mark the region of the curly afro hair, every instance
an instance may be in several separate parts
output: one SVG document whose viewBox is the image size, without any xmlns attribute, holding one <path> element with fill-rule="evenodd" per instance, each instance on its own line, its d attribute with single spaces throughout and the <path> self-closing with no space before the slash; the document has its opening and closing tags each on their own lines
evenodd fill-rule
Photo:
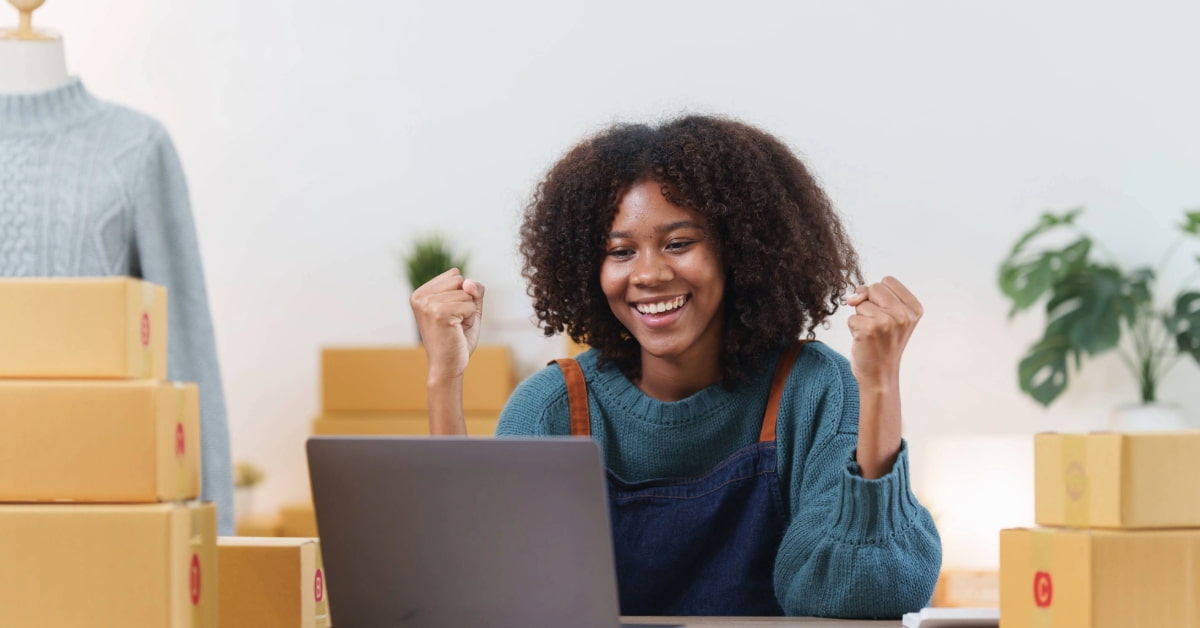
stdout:
<svg viewBox="0 0 1200 628">
<path fill-rule="evenodd" d="M 831 203 L 801 161 L 778 139 L 759 129 L 731 119 L 708 116 L 687 116 L 658 125 L 619 124 L 597 133 L 574 147 L 550 169 L 525 210 L 520 233 L 525 276 L 540 325 L 547 337 L 564 331 L 574 340 L 599 349 L 601 362 L 612 361 L 630 380 L 640 379 L 640 346 L 611 311 L 599 281 L 607 237 L 623 195 L 634 183 L 649 180 L 659 183 L 668 201 L 704 215 L 725 265 L 724 336 L 720 361 L 725 384 L 732 388 L 765 368 L 765 357 L 791 338 L 814 337 L 814 328 L 835 313 L 847 288 L 863 283 L 858 258 Z"/>
</svg>

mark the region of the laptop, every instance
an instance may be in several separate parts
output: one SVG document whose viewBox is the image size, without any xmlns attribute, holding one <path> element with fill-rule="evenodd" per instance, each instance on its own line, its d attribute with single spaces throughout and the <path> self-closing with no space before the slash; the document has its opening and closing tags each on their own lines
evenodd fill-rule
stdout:
<svg viewBox="0 0 1200 628">
<path fill-rule="evenodd" d="M 498 439 L 414 437 L 351 437 L 319 436 L 308 439 L 307 448 L 311 485 L 330 595 L 330 614 L 338 628 L 413 628 L 526 627 L 615 628 L 621 624 L 603 466 L 598 445 L 589 438 Z"/>
</svg>

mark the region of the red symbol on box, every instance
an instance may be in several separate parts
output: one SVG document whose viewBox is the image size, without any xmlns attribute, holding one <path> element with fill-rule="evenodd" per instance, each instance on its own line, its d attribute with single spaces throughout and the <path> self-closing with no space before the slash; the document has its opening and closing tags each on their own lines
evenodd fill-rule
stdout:
<svg viewBox="0 0 1200 628">
<path fill-rule="evenodd" d="M 189 579 L 191 599 L 193 606 L 198 605 L 201 597 L 201 569 L 198 555 L 193 554 L 190 567 L 189 575 Z"/>
<path fill-rule="evenodd" d="M 186 447 L 184 427 L 181 423 L 177 423 L 175 430 L 175 454 L 178 458 L 184 456 L 186 451 Z"/>
<path fill-rule="evenodd" d="M 324 593 L 324 584 L 323 573 L 321 569 L 317 569 L 314 578 L 314 597 L 316 602 L 320 602 L 323 601 Z"/>
<path fill-rule="evenodd" d="M 144 312 L 141 317 L 140 330 L 140 337 L 142 346 L 145 347 L 150 344 L 150 319 L 148 313 Z"/>
<path fill-rule="evenodd" d="M 1035 575 L 1033 584 L 1034 600 L 1037 607 L 1042 608 L 1046 608 L 1050 606 L 1052 602 L 1053 592 L 1052 578 L 1048 572 L 1038 571 Z"/>
</svg>

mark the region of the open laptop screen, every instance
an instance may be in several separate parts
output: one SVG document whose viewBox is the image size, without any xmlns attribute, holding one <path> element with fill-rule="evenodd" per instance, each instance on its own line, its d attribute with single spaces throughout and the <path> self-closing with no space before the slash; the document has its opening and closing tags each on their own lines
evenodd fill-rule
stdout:
<svg viewBox="0 0 1200 628">
<path fill-rule="evenodd" d="M 603 468 L 597 444 L 586 438 L 497 439 L 406 437 L 312 437 L 307 444 L 312 489 L 329 586 L 331 616 L 339 628 L 410 626 L 557 626 L 612 628 L 618 624 L 618 599 Z"/>
</svg>

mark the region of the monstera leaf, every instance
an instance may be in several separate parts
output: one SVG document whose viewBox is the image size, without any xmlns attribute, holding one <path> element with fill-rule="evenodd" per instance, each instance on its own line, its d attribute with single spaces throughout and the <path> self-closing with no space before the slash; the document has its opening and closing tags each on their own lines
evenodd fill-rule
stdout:
<svg viewBox="0 0 1200 628">
<path fill-rule="evenodd" d="M 1017 367 L 1020 387 L 1040 403 L 1047 406 L 1065 390 L 1068 380 L 1068 358 L 1073 357 L 1078 370 L 1083 355 L 1096 355 L 1115 347 L 1120 339 L 1122 318 L 1131 321 L 1136 314 L 1136 301 L 1132 293 L 1140 291 L 1135 285 L 1137 281 L 1126 281 L 1117 268 L 1091 265 L 1064 278 L 1054 285 L 1053 293 L 1046 306 L 1048 322 L 1044 337 L 1027 352 Z"/>
<path fill-rule="evenodd" d="M 1140 306 L 1153 306 L 1153 292 L 1152 287 L 1156 277 L 1154 271 L 1149 268 L 1141 268 L 1130 273 L 1127 279 L 1127 289 L 1133 304 Z"/>
<path fill-rule="evenodd" d="M 1121 273 L 1113 267 L 1090 266 L 1087 270 L 1073 274 L 1057 284 L 1046 308 L 1048 317 L 1047 336 L 1062 334 L 1066 336 L 1072 347 L 1089 355 L 1095 355 L 1115 347 L 1120 338 L 1122 317 L 1131 320 L 1135 316 L 1133 299 L 1123 290 L 1125 286 Z"/>
<path fill-rule="evenodd" d="M 1085 264 L 1091 247 L 1091 240 L 1085 236 L 1060 250 L 1046 250 L 1035 253 L 1026 253 L 1026 246 L 1034 239 L 1056 228 L 1073 224 L 1075 218 L 1083 211 L 1080 207 L 1059 216 L 1049 213 L 1044 213 L 1037 224 L 1020 238 L 1001 265 L 999 283 L 1002 292 L 1012 300 L 1013 305 L 1009 313 L 1010 318 L 1020 311 L 1033 305 L 1058 282 L 1075 270 Z"/>
<path fill-rule="evenodd" d="M 1200 210 L 1185 211 L 1185 221 L 1181 224 L 1179 226 L 1181 230 L 1192 235 L 1200 235 Z"/>
<path fill-rule="evenodd" d="M 1021 389 L 1042 405 L 1047 406 L 1064 391 L 1068 383 L 1068 357 L 1074 354 L 1077 369 L 1080 355 L 1072 346 L 1065 335 L 1048 335 L 1030 349 L 1021 360 L 1018 367 L 1018 377 Z"/>
<path fill-rule="evenodd" d="M 1061 226 L 1074 224 L 1074 220 L 1083 212 L 1082 206 L 1065 211 L 1062 215 L 1056 215 L 1050 212 L 1044 212 L 1035 226 L 1021 236 L 1015 244 L 1009 255 L 1010 259 L 1019 254 L 1030 241 L 1052 229 Z"/>
<path fill-rule="evenodd" d="M 1167 318 L 1166 323 L 1168 328 L 1175 336 L 1178 349 L 1182 352 L 1188 354 L 1200 364 L 1200 292 L 1188 292 L 1179 296 L 1176 301 L 1175 312 Z"/>
</svg>

